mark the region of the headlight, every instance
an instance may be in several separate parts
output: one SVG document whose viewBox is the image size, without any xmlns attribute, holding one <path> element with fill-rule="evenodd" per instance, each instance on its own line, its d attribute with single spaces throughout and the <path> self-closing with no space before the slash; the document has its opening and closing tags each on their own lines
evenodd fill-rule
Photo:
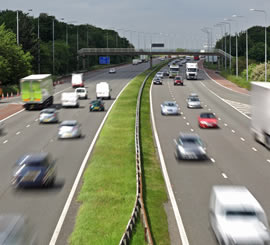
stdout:
<svg viewBox="0 0 270 245">
<path fill-rule="evenodd" d="M 199 149 L 200 150 L 202 154 L 206 154 L 206 152 L 204 148 L 200 146 Z"/>
<path fill-rule="evenodd" d="M 185 154 L 186 153 L 184 148 L 180 146 L 178 146 L 179 151 L 183 154 Z"/>
</svg>

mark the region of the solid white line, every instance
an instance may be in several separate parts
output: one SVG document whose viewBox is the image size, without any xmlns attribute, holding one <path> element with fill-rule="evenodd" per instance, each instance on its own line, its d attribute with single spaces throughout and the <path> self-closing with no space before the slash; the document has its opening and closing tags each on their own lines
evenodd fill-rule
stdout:
<svg viewBox="0 0 270 245">
<path fill-rule="evenodd" d="M 222 173 L 222 175 L 226 180 L 228 178 L 226 174 L 224 173 Z"/>
<path fill-rule="evenodd" d="M 211 158 L 211 160 L 214 164 L 215 163 L 215 159 L 213 158 Z"/>
<path fill-rule="evenodd" d="M 19 131 L 15 134 L 18 135 L 22 132 Z"/>
<path fill-rule="evenodd" d="M 245 139 L 241 137 L 240 139 L 243 141 L 245 141 Z"/>
<path fill-rule="evenodd" d="M 257 149 L 254 147 L 252 147 L 252 150 L 256 152 L 257 152 Z"/>
<path fill-rule="evenodd" d="M 151 84 L 150 93 L 150 103 L 151 117 L 154 135 L 157 147 L 161 165 L 162 170 L 164 178 L 168 192 L 172 205 L 177 224 L 177 225 L 182 243 L 182 245 L 189 245 L 189 243 L 184 226 L 179 210 L 177 204 L 172 188 L 167 170 L 160 143 L 156 127 L 153 110 L 152 97 L 152 86 Z"/>
<path fill-rule="evenodd" d="M 235 134 L 235 130 L 231 130 L 233 134 L 234 132 Z"/>
<path fill-rule="evenodd" d="M 21 110 L 5 118 L 1 120 L 0 121 L 2 122 L 20 113 L 26 109 L 21 109 Z"/>
<path fill-rule="evenodd" d="M 234 106 L 229 103 L 214 92 L 205 85 L 204 83 L 200 82 L 202 85 L 203 86 L 207 89 L 213 94 L 225 103 L 230 106 L 243 115 L 249 119 L 251 119 L 251 118 L 239 110 Z"/>
<path fill-rule="evenodd" d="M 224 88 L 234 92 L 237 93 L 244 95 L 250 96 L 251 95 L 243 93 L 236 91 L 235 91 L 232 89 L 224 86 L 217 82 L 209 76 L 207 72 L 203 69 L 203 70 L 210 80 L 211 80 L 220 86 Z"/>
<path fill-rule="evenodd" d="M 5 144 L 9 141 L 7 140 L 6 140 L 2 143 Z"/>
<path fill-rule="evenodd" d="M 107 118 L 111 110 L 121 94 L 130 83 L 130 81 L 120 92 L 110 107 L 105 116 L 99 127 L 91 144 L 85 156 L 77 175 L 71 190 L 64 207 L 60 217 L 54 231 L 50 241 L 49 245 L 55 245 L 58 237 L 60 233 L 62 227 L 70 206 L 75 193 L 80 180 L 91 153 L 99 135 L 101 130 L 102 129 Z M 133 79 L 129 80 L 132 81 Z"/>
</svg>

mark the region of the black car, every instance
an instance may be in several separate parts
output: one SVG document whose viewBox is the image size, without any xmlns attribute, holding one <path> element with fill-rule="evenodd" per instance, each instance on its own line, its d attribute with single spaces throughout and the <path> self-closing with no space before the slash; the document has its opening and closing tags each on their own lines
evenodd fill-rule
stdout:
<svg viewBox="0 0 270 245">
<path fill-rule="evenodd" d="M 12 183 L 15 187 L 34 187 L 53 186 L 56 176 L 55 162 L 54 161 L 49 153 L 39 153 L 33 154 L 25 155 L 19 159 L 16 163 L 13 176 Z"/>
<path fill-rule="evenodd" d="M 92 111 L 103 111 L 105 110 L 104 106 L 104 102 L 102 100 L 98 99 L 99 100 L 94 100 L 90 102 L 89 109 L 90 113 Z"/>
</svg>

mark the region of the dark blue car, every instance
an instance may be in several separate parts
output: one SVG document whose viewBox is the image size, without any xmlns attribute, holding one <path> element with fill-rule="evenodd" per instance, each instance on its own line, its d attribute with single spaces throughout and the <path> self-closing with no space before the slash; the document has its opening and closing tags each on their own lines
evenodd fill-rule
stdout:
<svg viewBox="0 0 270 245">
<path fill-rule="evenodd" d="M 55 164 L 50 154 L 46 153 L 40 153 L 34 154 L 25 155 L 18 160 L 16 164 L 13 176 L 12 183 L 15 187 L 34 187 L 53 186 L 56 176 Z"/>
</svg>

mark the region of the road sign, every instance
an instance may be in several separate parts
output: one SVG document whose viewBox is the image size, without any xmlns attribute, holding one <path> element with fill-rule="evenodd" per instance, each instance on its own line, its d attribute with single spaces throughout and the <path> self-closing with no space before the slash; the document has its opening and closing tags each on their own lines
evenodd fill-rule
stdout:
<svg viewBox="0 0 270 245">
<path fill-rule="evenodd" d="M 110 57 L 108 56 L 100 56 L 99 59 L 99 64 L 110 64 Z"/>
<path fill-rule="evenodd" d="M 164 43 L 152 43 L 152 47 L 154 48 L 159 47 L 164 47 Z"/>
</svg>

